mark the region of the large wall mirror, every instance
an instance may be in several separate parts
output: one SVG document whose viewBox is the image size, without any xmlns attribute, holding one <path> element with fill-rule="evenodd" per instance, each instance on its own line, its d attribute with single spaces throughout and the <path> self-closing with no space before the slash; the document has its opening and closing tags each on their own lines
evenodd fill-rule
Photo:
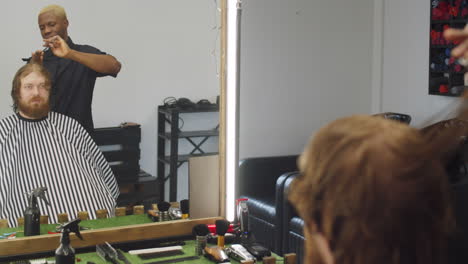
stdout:
<svg viewBox="0 0 468 264">
<path fill-rule="evenodd" d="M 12 114 L 10 91 L 12 78 L 17 69 L 24 64 L 20 58 L 29 57 L 31 52 L 42 48 L 42 40 L 37 23 L 37 14 L 42 7 L 49 4 L 58 4 L 63 6 L 67 12 L 69 22 L 68 33 L 75 43 L 92 45 L 116 57 L 122 64 L 122 69 L 117 78 L 107 77 L 99 78 L 96 83 L 93 101 L 93 115 L 95 128 L 117 126 L 123 122 L 134 122 L 140 124 L 142 136 L 140 145 L 141 149 L 140 167 L 153 176 L 157 176 L 157 108 L 168 97 L 185 97 L 195 101 L 206 99 L 214 103 L 220 95 L 220 115 L 204 114 L 185 122 L 188 129 L 216 122 L 220 123 L 220 136 L 210 143 L 212 148 L 219 148 L 220 158 L 219 174 L 220 182 L 219 186 L 210 186 L 212 191 L 220 194 L 219 215 L 224 215 L 224 186 L 224 165 L 223 118 L 224 96 L 221 88 L 223 81 L 223 47 L 222 13 L 224 0 L 205 0 L 201 1 L 185 0 L 178 1 L 162 0 L 146 0 L 140 1 L 122 0 L 42 1 L 29 0 L 20 2 L 8 1 L 3 4 L 4 13 L 0 18 L 3 25 L 9 25 L 3 29 L 4 40 L 1 45 L 3 52 L 0 68 L 0 119 Z M 179 175 L 177 200 L 190 198 L 188 188 L 188 166 Z"/>
</svg>

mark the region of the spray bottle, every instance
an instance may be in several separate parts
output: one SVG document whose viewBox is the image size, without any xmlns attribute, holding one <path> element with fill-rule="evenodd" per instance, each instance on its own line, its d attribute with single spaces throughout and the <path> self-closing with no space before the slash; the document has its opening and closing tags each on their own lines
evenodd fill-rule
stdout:
<svg viewBox="0 0 468 264">
<path fill-rule="evenodd" d="M 55 258 L 56 264 L 75 264 L 75 251 L 70 245 L 70 238 L 69 236 L 70 232 L 75 233 L 82 241 L 83 239 L 79 231 L 79 225 L 80 219 L 76 219 L 71 221 L 60 226 L 58 229 L 62 233 L 60 241 L 60 246 L 56 249 L 55 254 Z"/>
<path fill-rule="evenodd" d="M 40 213 L 39 208 L 37 202 L 38 197 L 42 199 L 46 204 L 51 206 L 45 197 L 45 191 L 47 191 L 47 187 L 39 187 L 27 193 L 28 197 L 28 206 L 24 212 L 24 235 L 29 236 L 40 235 Z"/>
</svg>

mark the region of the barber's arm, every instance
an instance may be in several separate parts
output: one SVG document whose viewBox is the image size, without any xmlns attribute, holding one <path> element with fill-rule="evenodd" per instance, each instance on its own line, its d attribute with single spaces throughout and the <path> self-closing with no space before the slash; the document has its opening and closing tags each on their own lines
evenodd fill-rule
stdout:
<svg viewBox="0 0 468 264">
<path fill-rule="evenodd" d="M 44 46 L 49 47 L 56 56 L 76 61 L 90 68 L 99 73 L 109 74 L 113 75 L 117 75 L 121 68 L 121 63 L 114 57 L 110 55 L 104 54 L 97 54 L 80 52 L 75 50 L 71 49 L 68 45 L 62 38 L 58 36 L 53 37 L 48 39 L 44 39 Z"/>
</svg>

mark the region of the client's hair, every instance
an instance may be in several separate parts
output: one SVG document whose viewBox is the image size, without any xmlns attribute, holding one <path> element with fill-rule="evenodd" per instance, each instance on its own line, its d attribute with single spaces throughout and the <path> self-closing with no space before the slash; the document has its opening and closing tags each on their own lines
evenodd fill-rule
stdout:
<svg viewBox="0 0 468 264">
<path fill-rule="evenodd" d="M 301 175 L 293 183 L 289 198 L 305 222 L 306 246 L 305 263 L 311 263 L 312 258 L 317 258 L 317 245 L 313 239 L 306 239 L 316 232 L 322 233 L 328 242 L 336 264 L 371 264 L 398 263 L 419 264 L 446 263 L 445 254 L 447 238 L 453 226 L 447 176 L 439 156 L 435 154 L 435 145 L 429 144 L 419 131 L 404 124 L 379 117 L 365 116 L 352 116 L 336 120 L 320 129 L 308 145 L 299 160 Z"/>
</svg>

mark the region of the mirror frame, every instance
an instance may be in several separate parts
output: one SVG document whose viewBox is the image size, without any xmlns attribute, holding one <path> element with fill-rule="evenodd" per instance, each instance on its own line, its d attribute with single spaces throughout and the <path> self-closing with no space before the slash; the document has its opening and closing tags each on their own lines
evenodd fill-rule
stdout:
<svg viewBox="0 0 468 264">
<path fill-rule="evenodd" d="M 188 236 L 192 234 L 192 228 L 198 224 L 214 224 L 216 220 L 221 219 L 221 217 L 213 217 L 211 218 L 203 218 L 191 220 L 177 220 L 165 222 L 132 225 L 126 226 L 82 231 L 81 234 L 84 240 L 80 240 L 75 234 L 70 234 L 70 239 L 74 248 L 80 248 L 93 246 L 107 242 L 112 243 L 138 241 L 162 238 Z M 53 234 L 49 235 L 45 235 L 17 238 L 9 240 L 5 239 L 0 241 L 0 259 L 3 257 L 13 257 L 19 255 L 25 255 L 53 251 L 60 245 L 60 234 Z"/>
<path fill-rule="evenodd" d="M 110 243 L 124 242 L 128 242 L 149 239 L 157 239 L 178 236 L 188 236 L 192 234 L 192 228 L 198 224 L 213 224 L 217 220 L 226 217 L 226 62 L 227 40 L 227 0 L 220 0 L 221 8 L 220 20 L 221 24 L 220 31 L 220 108 L 219 160 L 219 211 L 219 217 L 213 217 L 196 219 L 182 220 L 144 224 L 132 225 L 120 227 L 83 231 L 82 235 L 84 239 L 83 241 L 79 239 L 72 233 L 70 236 L 74 248 L 79 248 L 93 246 L 102 243 L 106 241 Z M 18 238 L 10 240 L 0 240 L 0 258 L 45 252 L 55 250 L 59 244 L 60 234 L 44 235 Z"/>
</svg>

